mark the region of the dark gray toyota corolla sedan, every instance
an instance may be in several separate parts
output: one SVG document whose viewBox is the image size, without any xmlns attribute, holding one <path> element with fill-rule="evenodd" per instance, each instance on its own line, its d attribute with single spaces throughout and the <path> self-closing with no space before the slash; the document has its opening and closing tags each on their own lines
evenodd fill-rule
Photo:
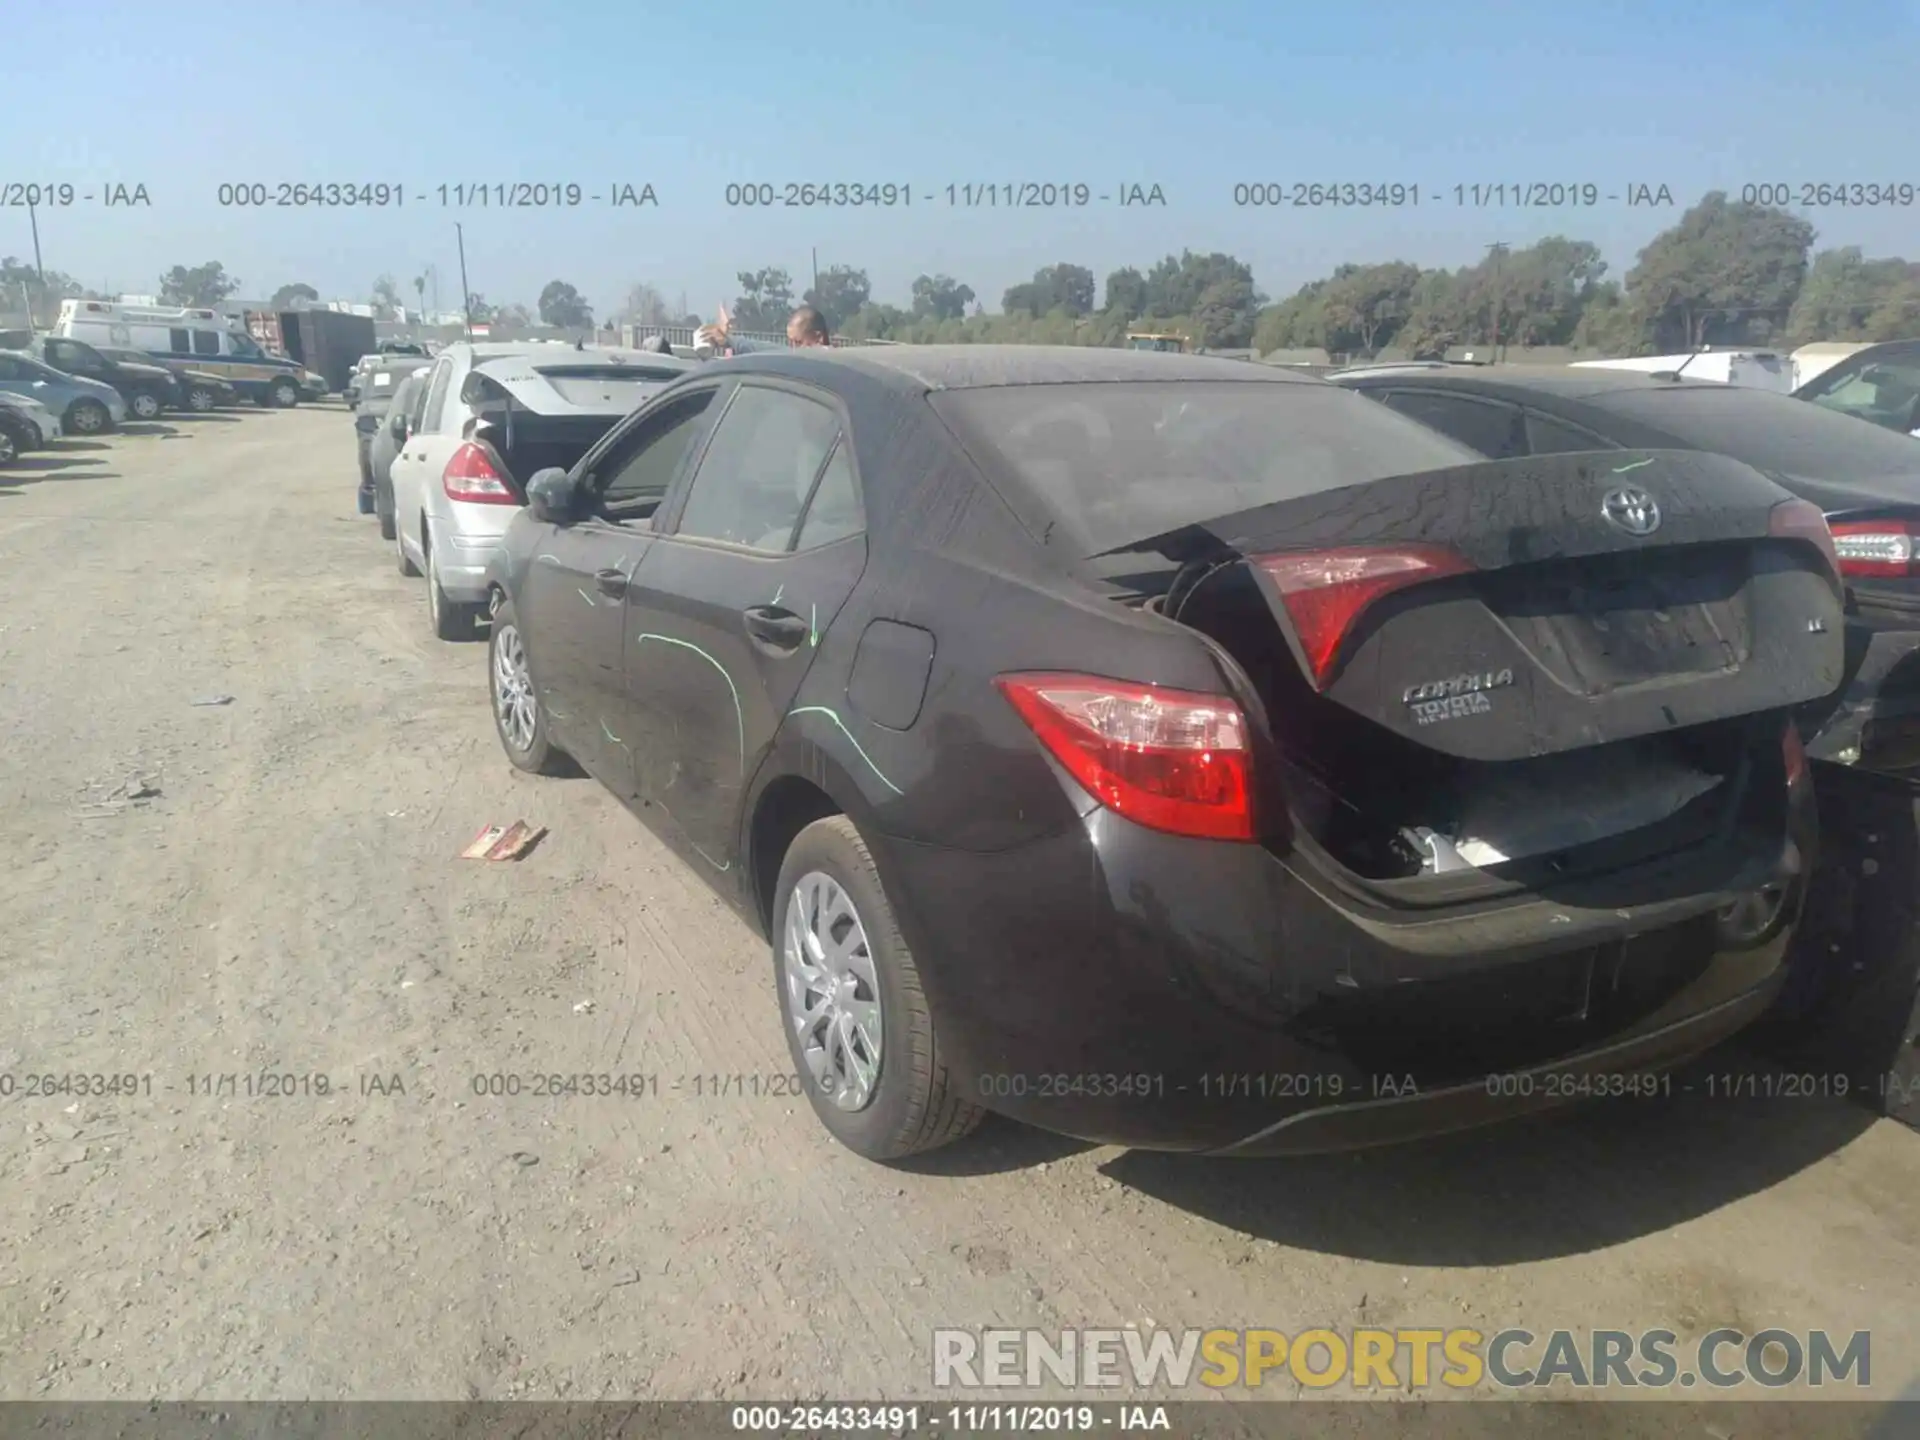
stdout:
<svg viewBox="0 0 1920 1440">
<path fill-rule="evenodd" d="M 584 765 L 770 938 L 778 1003 L 798 1079 L 824 1125 L 861 1155 L 890 1160 L 958 1138 L 991 1109 L 1095 1141 L 1252 1155 L 1379 1143 L 1587 1096 L 1659 1093 L 1665 1067 L 1743 1026 L 1774 994 L 1812 843 L 1804 762 L 1788 712 L 1839 683 L 1841 611 L 1832 541 L 1818 510 L 1723 456 L 1653 452 L 1492 463 L 1369 400 L 1320 381 L 1221 359 L 1083 349 L 974 346 L 792 351 L 720 361 L 672 384 L 618 425 L 575 466 L 532 476 L 491 580 L 490 688 L 510 761 L 531 772 Z"/>
</svg>

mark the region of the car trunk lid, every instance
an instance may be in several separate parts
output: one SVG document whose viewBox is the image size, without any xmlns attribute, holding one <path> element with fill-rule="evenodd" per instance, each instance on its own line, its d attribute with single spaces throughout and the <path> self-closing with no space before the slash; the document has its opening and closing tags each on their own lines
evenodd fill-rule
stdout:
<svg viewBox="0 0 1920 1440">
<path fill-rule="evenodd" d="M 1818 514 L 1741 462 L 1702 452 L 1609 452 L 1489 462 L 1381 480 L 1256 507 L 1129 546 L 1185 562 L 1188 585 L 1168 593 L 1170 615 L 1203 586 L 1251 587 L 1285 641 L 1304 686 L 1301 699 L 1326 701 L 1427 750 L 1468 761 L 1512 761 L 1657 734 L 1815 700 L 1835 690 L 1843 675 L 1842 605 Z"/>
</svg>

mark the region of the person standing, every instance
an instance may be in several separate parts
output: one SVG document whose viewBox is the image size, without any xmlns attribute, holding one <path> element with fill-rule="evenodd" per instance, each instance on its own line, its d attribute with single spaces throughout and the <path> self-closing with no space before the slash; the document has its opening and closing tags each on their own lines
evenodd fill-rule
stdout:
<svg viewBox="0 0 1920 1440">
<path fill-rule="evenodd" d="M 694 337 L 695 350 L 704 358 L 722 355 L 763 352 L 782 348 L 776 345 L 734 338 L 731 333 L 731 317 L 723 305 L 718 321 L 699 328 Z M 825 317 L 817 307 L 807 304 L 794 309 L 786 326 L 788 346 L 794 348 L 830 347 L 831 341 Z"/>
</svg>

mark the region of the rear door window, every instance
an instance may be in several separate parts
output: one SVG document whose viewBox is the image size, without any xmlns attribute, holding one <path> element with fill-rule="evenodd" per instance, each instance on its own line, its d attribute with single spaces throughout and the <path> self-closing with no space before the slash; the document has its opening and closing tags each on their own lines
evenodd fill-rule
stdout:
<svg viewBox="0 0 1920 1440">
<path fill-rule="evenodd" d="M 421 425 L 422 430 L 429 433 L 439 433 L 452 371 L 452 361 L 442 360 L 437 364 L 429 383 Z"/>
<path fill-rule="evenodd" d="M 205 331 L 196 331 L 191 334 L 193 354 L 204 356 L 216 356 L 221 353 L 220 338 L 216 333 Z M 177 349 L 185 350 L 184 332 L 174 332 L 182 336 L 182 342 L 176 345 Z"/>
<path fill-rule="evenodd" d="M 830 406 L 783 389 L 743 384 L 730 403 L 702 459 L 675 528 L 676 534 L 775 551 L 788 550 L 806 503 L 840 431 L 838 415 Z"/>
<path fill-rule="evenodd" d="M 1390 408 L 1461 442 L 1488 459 L 1508 459 L 1526 454 L 1528 441 L 1520 407 L 1502 402 L 1435 391 L 1395 390 L 1381 397 Z"/>
<path fill-rule="evenodd" d="M 815 549 L 861 533 L 865 524 L 856 484 L 849 445 L 843 432 L 816 486 L 793 548 L 797 552 Z"/>
<path fill-rule="evenodd" d="M 169 328 L 168 333 L 168 347 L 171 352 L 178 354 L 188 353 L 193 347 L 191 332 L 184 328 Z"/>
</svg>

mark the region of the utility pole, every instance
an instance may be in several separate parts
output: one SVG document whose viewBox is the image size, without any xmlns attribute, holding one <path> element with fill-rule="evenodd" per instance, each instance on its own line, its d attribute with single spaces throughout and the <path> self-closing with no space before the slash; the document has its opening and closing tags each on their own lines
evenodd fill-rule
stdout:
<svg viewBox="0 0 1920 1440">
<path fill-rule="evenodd" d="M 40 240 L 38 235 L 36 205 L 29 199 L 28 207 L 33 242 L 36 274 L 38 279 L 40 300 L 44 305 L 46 296 L 46 284 L 42 262 Z M 33 330 L 35 323 L 31 301 L 28 307 L 29 330 Z"/>
<path fill-rule="evenodd" d="M 463 296 L 463 309 L 466 336 L 470 342 L 473 338 L 472 293 L 469 286 L 464 247 L 463 227 L 456 223 L 456 233 L 459 250 L 461 277 Z"/>
<path fill-rule="evenodd" d="M 819 275 L 817 247 L 813 247 L 812 252 L 812 292 L 816 297 L 819 292 Z"/>
<path fill-rule="evenodd" d="M 1505 242 L 1493 242 L 1487 246 L 1492 266 L 1492 277 L 1494 293 L 1492 316 L 1492 363 L 1500 363 L 1500 330 L 1503 299 L 1500 262 L 1509 249 Z"/>
</svg>

